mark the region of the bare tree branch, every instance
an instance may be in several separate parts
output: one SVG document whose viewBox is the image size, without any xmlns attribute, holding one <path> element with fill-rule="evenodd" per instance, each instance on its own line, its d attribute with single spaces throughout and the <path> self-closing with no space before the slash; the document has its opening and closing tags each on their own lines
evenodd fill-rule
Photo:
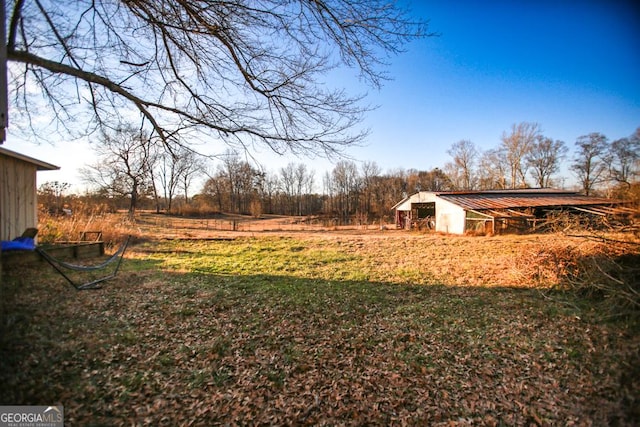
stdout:
<svg viewBox="0 0 640 427">
<path fill-rule="evenodd" d="M 38 87 L 58 115 L 74 117 L 71 124 L 62 126 L 72 133 L 82 122 L 85 129 L 108 127 L 114 129 L 137 113 L 150 131 L 169 145 L 185 144 L 183 135 L 195 130 L 215 142 L 248 148 L 254 144 L 265 145 L 279 153 L 285 152 L 330 155 L 339 153 L 343 147 L 363 141 L 367 131 L 355 130 L 370 107 L 361 105 L 363 97 L 327 87 L 320 78 L 339 65 L 353 66 L 372 87 L 379 87 L 386 78 L 382 67 L 411 40 L 427 36 L 426 23 L 409 20 L 406 12 L 384 0 L 164 0 L 78 0 L 70 3 L 48 0 L 15 0 L 11 9 L 8 45 L 8 60 L 27 66 L 10 68 L 15 84 L 13 90 L 23 92 L 23 96 L 16 96 L 16 112 L 25 114 L 39 102 L 33 88 Z M 72 86 L 77 96 L 69 99 Z"/>
</svg>

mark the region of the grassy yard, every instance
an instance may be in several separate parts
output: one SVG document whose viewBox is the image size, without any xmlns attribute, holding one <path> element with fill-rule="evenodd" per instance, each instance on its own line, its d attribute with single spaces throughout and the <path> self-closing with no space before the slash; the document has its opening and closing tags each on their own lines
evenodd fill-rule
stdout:
<svg viewBox="0 0 640 427">
<path fill-rule="evenodd" d="M 546 245 L 557 244 L 558 236 L 453 237 L 400 233 L 335 233 L 235 236 L 222 240 L 141 240 L 131 246 L 118 276 L 98 290 L 77 292 L 44 263 L 30 268 L 4 268 L 2 284 L 3 312 L 0 371 L 0 404 L 63 404 L 68 425 L 428 425 L 632 425 L 639 422 L 640 339 L 636 324 L 626 321 L 606 322 L 580 300 L 543 289 L 554 276 L 533 271 L 531 257 Z"/>
</svg>

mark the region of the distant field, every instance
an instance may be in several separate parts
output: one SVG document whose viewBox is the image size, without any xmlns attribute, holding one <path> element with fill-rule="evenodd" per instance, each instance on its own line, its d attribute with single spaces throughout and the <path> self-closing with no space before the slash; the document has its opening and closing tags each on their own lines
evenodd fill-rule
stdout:
<svg viewBox="0 0 640 427">
<path fill-rule="evenodd" d="M 468 237 L 413 233 L 374 227 L 317 229 L 280 218 L 270 232 L 215 229 L 205 222 L 147 215 L 130 230 L 135 236 L 119 275 L 100 290 L 76 292 L 45 264 L 35 267 L 5 268 L 2 284 L 3 313 L 0 372 L 0 404 L 63 404 L 68 425 L 499 425 L 632 425 L 638 422 L 640 339 L 634 322 L 606 322 L 581 299 L 551 290 L 559 269 L 538 259 L 549 248 L 589 253 L 602 243 L 557 235 Z"/>
</svg>

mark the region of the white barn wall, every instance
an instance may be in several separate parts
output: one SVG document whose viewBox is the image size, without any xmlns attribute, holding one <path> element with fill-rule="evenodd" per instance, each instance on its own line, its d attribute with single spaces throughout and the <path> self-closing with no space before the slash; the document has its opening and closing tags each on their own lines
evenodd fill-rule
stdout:
<svg viewBox="0 0 640 427">
<path fill-rule="evenodd" d="M 436 193 L 423 191 L 418 193 L 417 193 L 411 197 L 412 204 L 413 203 L 426 203 L 435 202 L 437 198 L 435 194 Z"/>
<path fill-rule="evenodd" d="M 407 199 L 394 206 L 394 209 L 398 211 L 410 211 L 411 209 L 411 202 L 412 204 L 411 198 L 407 198 Z"/>
<path fill-rule="evenodd" d="M 436 231 L 451 234 L 465 234 L 466 213 L 464 209 L 450 202 L 438 198 L 434 196 L 436 203 Z"/>
<path fill-rule="evenodd" d="M 394 209 L 398 211 L 411 211 L 412 205 L 420 203 L 435 203 L 436 211 L 436 231 L 449 234 L 465 234 L 466 214 L 464 209 L 450 202 L 440 199 L 435 192 L 422 191 L 414 194 L 397 204 Z"/>
<path fill-rule="evenodd" d="M 406 198 L 392 208 L 399 211 L 411 211 L 412 204 L 421 203 L 428 203 L 436 201 L 436 197 L 434 193 L 430 192 L 426 192 L 422 191 L 414 194 Z"/>
</svg>

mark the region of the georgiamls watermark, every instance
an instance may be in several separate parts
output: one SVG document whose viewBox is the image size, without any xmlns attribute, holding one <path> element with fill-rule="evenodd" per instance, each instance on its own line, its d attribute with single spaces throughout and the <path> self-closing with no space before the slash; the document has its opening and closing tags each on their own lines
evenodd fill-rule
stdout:
<svg viewBox="0 0 640 427">
<path fill-rule="evenodd" d="M 63 406 L 0 406 L 0 427 L 64 427 L 64 411 Z"/>
</svg>

